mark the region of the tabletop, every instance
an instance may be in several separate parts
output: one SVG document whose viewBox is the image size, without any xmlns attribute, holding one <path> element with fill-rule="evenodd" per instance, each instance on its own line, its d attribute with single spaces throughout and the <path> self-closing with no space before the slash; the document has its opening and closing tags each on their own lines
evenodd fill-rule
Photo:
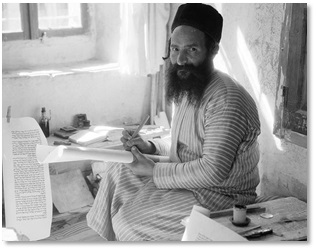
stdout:
<svg viewBox="0 0 316 250">
<path fill-rule="evenodd" d="M 240 234 L 258 226 L 262 229 L 265 228 L 272 228 L 273 233 L 249 240 L 254 241 L 292 241 L 307 240 L 308 233 L 307 224 L 307 203 L 294 197 L 288 197 L 250 205 L 246 208 L 256 207 L 265 208 L 265 211 L 261 211 L 252 213 L 247 213 L 247 217 L 250 219 L 250 223 L 244 227 L 239 227 L 232 224 L 231 219 L 232 215 L 221 216 L 213 219 L 234 231 Z M 271 218 L 265 218 L 261 216 L 263 212 L 269 214 Z"/>
</svg>

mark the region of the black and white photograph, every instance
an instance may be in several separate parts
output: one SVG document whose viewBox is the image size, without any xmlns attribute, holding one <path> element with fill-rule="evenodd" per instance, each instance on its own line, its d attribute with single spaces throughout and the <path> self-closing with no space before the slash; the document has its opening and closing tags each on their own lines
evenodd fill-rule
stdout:
<svg viewBox="0 0 316 250">
<path fill-rule="evenodd" d="M 312 5 L 306 2 L 271 3 L 221 3 L 105 2 L 83 3 L 2 3 L 2 244 L 9 247 L 19 242 L 18 246 L 53 246 L 57 244 L 95 244 L 99 247 L 119 247 L 120 243 L 150 243 L 186 247 L 212 247 L 214 242 L 238 246 L 258 246 L 263 244 L 284 243 L 309 248 L 311 241 L 311 213 L 312 183 L 311 118 L 310 105 L 312 101 L 310 55 Z"/>
</svg>

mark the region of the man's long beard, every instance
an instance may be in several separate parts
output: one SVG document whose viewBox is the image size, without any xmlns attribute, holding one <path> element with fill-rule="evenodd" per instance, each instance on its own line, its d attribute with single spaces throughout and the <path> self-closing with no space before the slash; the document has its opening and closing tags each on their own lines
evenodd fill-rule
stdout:
<svg viewBox="0 0 316 250">
<path fill-rule="evenodd" d="M 171 64 L 170 60 L 169 58 L 167 63 L 166 80 L 166 97 L 167 101 L 172 102 L 178 104 L 182 101 L 183 97 L 187 97 L 187 99 L 191 104 L 195 105 L 199 105 L 203 95 L 205 89 L 209 82 L 212 71 L 212 67 L 208 61 L 209 60 L 204 60 L 204 62 L 198 66 L 189 65 L 181 66 L 177 64 Z"/>
</svg>

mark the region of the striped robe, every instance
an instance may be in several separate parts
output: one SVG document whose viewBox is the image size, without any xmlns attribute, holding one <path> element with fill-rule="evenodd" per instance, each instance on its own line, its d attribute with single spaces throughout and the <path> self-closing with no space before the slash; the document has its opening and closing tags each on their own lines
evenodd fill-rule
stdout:
<svg viewBox="0 0 316 250">
<path fill-rule="evenodd" d="M 161 140 L 152 140 L 156 147 L 156 154 L 170 156 L 171 163 L 155 163 L 153 178 L 134 176 L 131 171 L 122 164 L 114 163 L 109 163 L 93 206 L 87 216 L 88 225 L 107 240 L 134 241 L 161 241 L 180 240 L 185 229 L 180 223 L 181 219 L 189 215 L 194 205 L 200 205 L 213 211 L 232 207 L 234 203 L 245 204 L 254 203 L 256 196 L 255 188 L 259 183 L 259 177 L 257 165 L 259 158 L 259 152 L 257 138 L 260 133 L 260 123 L 256 106 L 254 101 L 244 88 L 227 75 L 218 71 L 214 71 L 212 79 L 206 89 L 199 108 L 195 107 L 184 100 L 176 108 L 173 120 L 171 134 L 171 144 Z"/>
</svg>

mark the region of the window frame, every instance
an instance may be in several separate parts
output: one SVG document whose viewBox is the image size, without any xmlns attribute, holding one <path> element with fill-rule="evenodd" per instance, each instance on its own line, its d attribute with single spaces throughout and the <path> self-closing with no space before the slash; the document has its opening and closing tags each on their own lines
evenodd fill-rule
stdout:
<svg viewBox="0 0 316 250">
<path fill-rule="evenodd" d="M 300 100 L 302 84 L 307 83 L 306 73 L 307 67 L 307 4 L 303 3 L 290 3 L 286 5 L 286 12 L 284 26 L 282 30 L 280 53 L 280 58 L 277 93 L 275 115 L 274 134 L 278 137 L 296 145 L 307 148 L 307 135 L 292 130 L 290 117 Z"/>
<path fill-rule="evenodd" d="M 30 39 L 30 29 L 28 28 L 29 18 L 29 9 L 26 3 L 20 3 L 21 21 L 21 25 L 22 31 L 20 32 L 2 33 L 2 41 L 23 40 Z"/>
<path fill-rule="evenodd" d="M 45 31 L 47 37 L 61 37 L 79 35 L 83 34 L 88 32 L 89 27 L 88 4 L 86 3 L 81 3 L 81 13 L 82 27 L 78 28 L 61 29 L 55 30 L 39 29 L 38 22 L 38 7 L 37 3 L 20 3 L 21 19 L 22 32 L 2 33 L 2 41 L 25 40 L 34 40 L 38 39 L 43 36 Z"/>
</svg>

